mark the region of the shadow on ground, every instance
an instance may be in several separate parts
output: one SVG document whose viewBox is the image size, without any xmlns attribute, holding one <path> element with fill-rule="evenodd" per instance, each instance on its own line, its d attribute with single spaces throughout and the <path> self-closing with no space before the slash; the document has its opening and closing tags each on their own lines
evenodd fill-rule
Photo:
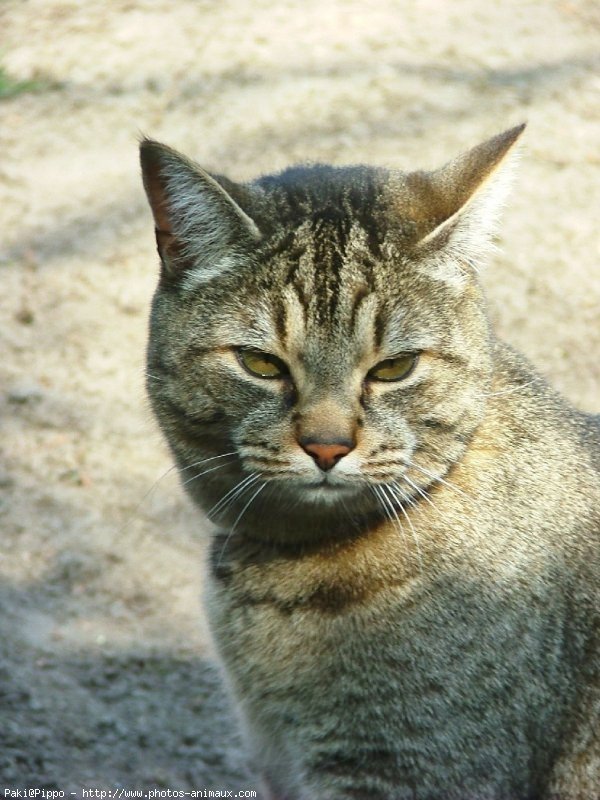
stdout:
<svg viewBox="0 0 600 800">
<path fill-rule="evenodd" d="M 16 788 L 30 787 L 79 792 L 82 788 L 112 788 L 229 789 L 256 788 L 249 777 L 234 722 L 215 667 L 205 659 L 175 655 L 169 652 L 119 651 L 103 652 L 100 645 L 93 651 L 64 652 L 60 657 L 57 647 L 44 653 L 27 642 L 23 626 L 10 609 L 21 608 L 24 613 L 44 588 L 27 586 L 19 589 L 4 587 L 0 595 L 1 630 L 3 653 L 0 662 L 0 716 L 3 720 L 0 753 L 0 785 Z M 36 613 L 37 626 L 44 626 L 43 614 Z M 47 598 L 48 610 L 52 614 L 52 597 Z"/>
</svg>

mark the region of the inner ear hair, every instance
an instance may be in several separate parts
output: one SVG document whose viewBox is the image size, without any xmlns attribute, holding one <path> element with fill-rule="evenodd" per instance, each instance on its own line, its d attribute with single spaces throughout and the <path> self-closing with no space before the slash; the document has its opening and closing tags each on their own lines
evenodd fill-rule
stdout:
<svg viewBox="0 0 600 800">
<path fill-rule="evenodd" d="M 513 158 L 509 157 L 526 125 L 520 125 L 498 135 L 463 154 L 436 171 L 425 173 L 413 173 L 407 177 L 414 222 L 418 232 L 413 252 L 419 260 L 421 270 L 435 278 L 461 286 L 469 275 L 477 271 L 493 247 L 492 238 L 511 183 Z"/>
<path fill-rule="evenodd" d="M 191 280 L 190 271 L 194 273 L 194 282 L 209 278 L 226 268 L 234 266 L 248 242 L 260 238 L 260 233 L 255 222 L 241 207 L 232 194 L 242 197 L 248 206 L 252 205 L 251 191 L 226 179 L 221 180 L 226 187 L 199 166 L 174 150 L 153 140 L 145 139 L 140 146 L 140 156 L 144 186 L 154 219 L 158 249 L 167 275 L 176 276 L 187 271 L 187 281 Z"/>
<path fill-rule="evenodd" d="M 524 123 L 498 135 L 462 154 L 438 170 L 427 174 L 425 181 L 432 214 L 430 218 L 431 230 L 427 231 L 421 240 L 422 245 L 440 236 L 475 205 L 480 205 L 477 215 L 483 229 L 478 230 L 480 235 L 489 234 L 504 202 L 509 186 L 511 171 L 507 159 L 525 128 Z"/>
</svg>

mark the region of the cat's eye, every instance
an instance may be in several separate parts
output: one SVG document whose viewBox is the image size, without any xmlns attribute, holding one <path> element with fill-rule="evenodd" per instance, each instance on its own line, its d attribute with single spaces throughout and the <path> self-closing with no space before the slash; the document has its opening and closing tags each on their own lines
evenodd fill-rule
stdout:
<svg viewBox="0 0 600 800">
<path fill-rule="evenodd" d="M 249 349 L 238 349 L 237 354 L 238 360 L 247 372 L 254 376 L 267 379 L 280 378 L 289 375 L 289 370 L 282 360 L 271 354 Z"/>
<path fill-rule="evenodd" d="M 413 353 L 411 354 L 401 355 L 394 358 L 387 359 L 379 363 L 368 372 L 368 378 L 372 380 L 383 381 L 399 381 L 408 377 L 414 369 L 418 360 L 418 355 Z"/>
</svg>

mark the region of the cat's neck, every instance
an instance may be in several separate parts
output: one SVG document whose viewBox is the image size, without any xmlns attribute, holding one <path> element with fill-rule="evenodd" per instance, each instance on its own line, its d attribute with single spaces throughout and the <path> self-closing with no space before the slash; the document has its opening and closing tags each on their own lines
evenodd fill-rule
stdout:
<svg viewBox="0 0 600 800">
<path fill-rule="evenodd" d="M 237 591 L 242 592 L 250 603 L 265 603 L 276 607 L 285 612 L 302 609 L 336 612 L 367 601 L 384 586 L 401 585 L 418 571 L 416 563 L 412 565 L 398 535 L 385 520 L 376 520 L 357 535 L 336 539 L 324 539 L 321 543 L 285 545 L 280 541 L 268 541 L 263 538 L 238 537 L 235 541 L 224 533 L 214 539 L 211 546 L 210 569 L 213 579 L 221 586 L 235 585 Z"/>
</svg>

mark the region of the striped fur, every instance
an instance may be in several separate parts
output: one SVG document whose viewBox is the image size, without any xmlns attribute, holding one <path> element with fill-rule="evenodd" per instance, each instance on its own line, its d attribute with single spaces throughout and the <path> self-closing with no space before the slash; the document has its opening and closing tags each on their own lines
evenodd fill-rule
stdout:
<svg viewBox="0 0 600 800">
<path fill-rule="evenodd" d="M 284 800 L 451 798 L 455 800 L 582 799 L 600 793 L 600 685 L 598 672 L 600 496 L 598 422 L 569 408 L 519 356 L 494 338 L 476 272 L 486 258 L 506 188 L 518 128 L 496 137 L 432 173 L 400 173 L 365 167 L 296 167 L 243 186 L 207 173 L 170 149 L 149 140 L 141 145 L 144 181 L 154 216 L 162 270 L 153 305 L 148 353 L 150 398 L 191 496 L 215 524 L 208 574 L 207 606 L 213 634 L 268 797 Z M 247 371 L 239 352 L 258 350 L 281 365 L 280 377 L 265 379 Z M 400 381 L 375 380 L 375 366 L 407 353 L 415 367 Z M 321 467 L 304 443 L 344 443 L 344 454 L 331 469 Z"/>
</svg>

